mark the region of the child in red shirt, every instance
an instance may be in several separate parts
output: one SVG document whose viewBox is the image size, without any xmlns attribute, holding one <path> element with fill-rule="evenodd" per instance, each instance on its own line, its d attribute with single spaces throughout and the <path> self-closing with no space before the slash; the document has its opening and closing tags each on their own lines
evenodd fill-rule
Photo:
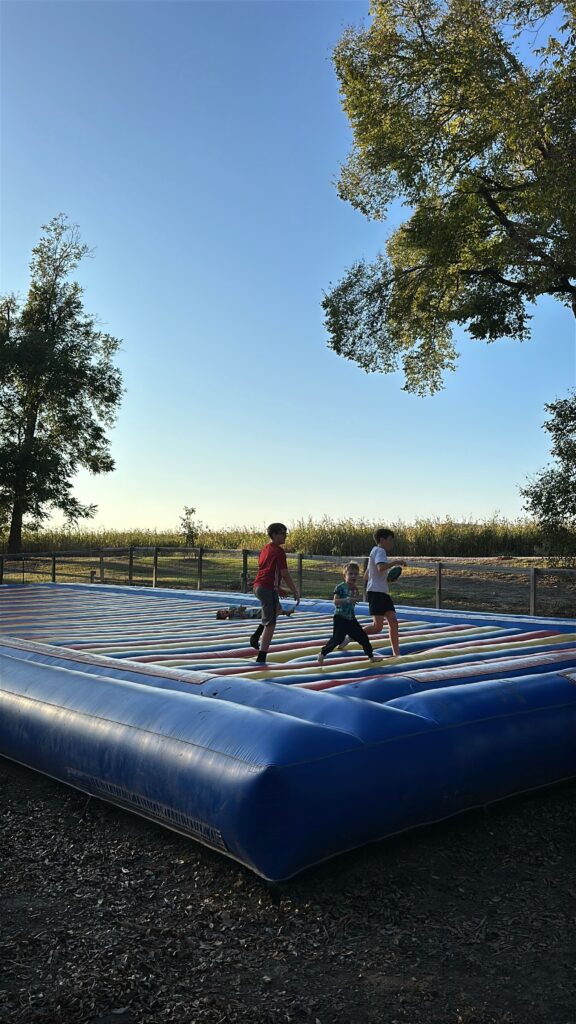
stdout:
<svg viewBox="0 0 576 1024">
<path fill-rule="evenodd" d="M 299 603 L 299 592 L 287 568 L 286 554 L 282 546 L 286 541 L 287 529 L 283 523 L 273 523 L 266 529 L 271 542 L 260 551 L 258 569 L 254 584 L 254 593 L 260 602 L 262 610 L 262 622 L 250 639 L 250 644 L 258 650 L 257 663 L 264 665 L 276 626 L 277 616 L 282 613 L 279 597 L 280 584 L 284 582 Z"/>
</svg>

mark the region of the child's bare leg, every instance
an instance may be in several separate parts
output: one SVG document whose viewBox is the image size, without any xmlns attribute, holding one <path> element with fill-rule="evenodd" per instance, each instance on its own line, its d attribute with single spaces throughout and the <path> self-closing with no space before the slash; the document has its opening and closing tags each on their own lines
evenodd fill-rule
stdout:
<svg viewBox="0 0 576 1024">
<path fill-rule="evenodd" d="M 400 654 L 399 641 L 399 630 L 398 621 L 395 612 L 391 611 L 385 614 L 389 628 L 390 640 L 393 656 L 398 657 Z"/>
<path fill-rule="evenodd" d="M 373 615 L 373 622 L 371 625 L 363 627 L 366 634 L 371 635 L 379 633 L 382 631 L 385 617 L 384 615 Z"/>
</svg>

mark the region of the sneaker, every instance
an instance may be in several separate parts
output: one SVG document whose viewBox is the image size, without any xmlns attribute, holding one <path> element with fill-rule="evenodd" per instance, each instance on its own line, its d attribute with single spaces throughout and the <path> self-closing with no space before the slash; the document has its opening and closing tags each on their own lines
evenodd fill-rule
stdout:
<svg viewBox="0 0 576 1024">
<path fill-rule="evenodd" d="M 343 650 L 347 648 L 351 642 L 352 642 L 350 637 L 346 637 L 343 642 L 338 645 L 337 649 L 339 650 Z"/>
<path fill-rule="evenodd" d="M 319 652 L 317 660 L 318 665 L 323 665 L 324 661 L 324 656 L 321 652 L 320 654 Z"/>
<path fill-rule="evenodd" d="M 372 662 L 385 660 L 381 654 L 375 652 L 369 660 Z"/>
</svg>

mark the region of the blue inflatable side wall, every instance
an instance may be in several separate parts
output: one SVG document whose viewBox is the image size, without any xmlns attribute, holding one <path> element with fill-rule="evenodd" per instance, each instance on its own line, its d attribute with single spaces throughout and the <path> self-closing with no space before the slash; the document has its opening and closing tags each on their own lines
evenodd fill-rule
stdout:
<svg viewBox="0 0 576 1024">
<path fill-rule="evenodd" d="M 387 688 L 378 699 L 358 699 L 348 687 L 330 693 L 247 679 L 145 669 L 104 658 L 79 656 L 51 647 L 6 639 L 0 647 L 0 754 L 161 823 L 229 855 L 269 880 L 282 880 L 341 851 L 456 814 L 462 810 L 576 776 L 576 670 L 554 671 L 422 690 L 405 676 L 386 675 L 375 685 Z"/>
</svg>

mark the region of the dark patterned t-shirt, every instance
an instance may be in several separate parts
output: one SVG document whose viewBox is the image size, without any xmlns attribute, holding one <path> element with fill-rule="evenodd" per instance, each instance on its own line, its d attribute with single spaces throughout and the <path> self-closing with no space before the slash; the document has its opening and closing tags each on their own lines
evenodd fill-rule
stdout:
<svg viewBox="0 0 576 1024">
<path fill-rule="evenodd" d="M 334 592 L 334 596 L 346 599 L 343 603 L 335 606 L 334 614 L 339 615 L 347 619 L 351 619 L 355 618 L 354 605 L 354 601 L 358 599 L 358 590 L 356 587 L 352 588 L 345 582 L 337 585 Z"/>
</svg>

